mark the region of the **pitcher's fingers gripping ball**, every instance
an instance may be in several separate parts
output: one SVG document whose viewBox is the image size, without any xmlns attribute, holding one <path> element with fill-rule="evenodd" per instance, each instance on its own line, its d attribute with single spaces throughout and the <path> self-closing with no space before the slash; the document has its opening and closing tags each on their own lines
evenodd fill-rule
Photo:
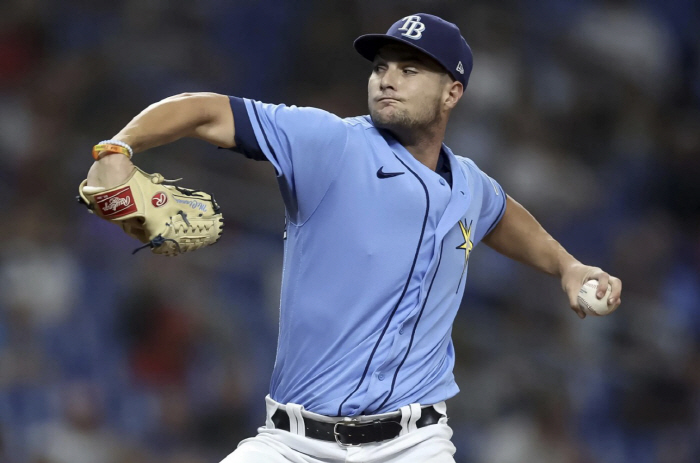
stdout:
<svg viewBox="0 0 700 463">
<path fill-rule="evenodd" d="M 131 175 L 120 185 L 108 189 L 100 187 L 88 186 L 85 179 L 79 186 L 79 200 L 87 206 L 90 211 L 102 218 L 118 225 L 129 235 L 145 244 L 134 251 L 150 247 L 154 253 L 173 256 L 216 243 L 222 234 L 223 218 L 218 205 L 212 195 L 198 190 L 194 190 L 172 185 L 175 181 L 165 180 L 160 173 L 149 174 L 136 167 Z"/>
<path fill-rule="evenodd" d="M 581 288 L 577 299 L 579 306 L 587 315 L 599 316 L 608 315 L 618 308 L 618 304 L 609 304 L 612 288 L 610 284 L 607 285 L 607 291 L 604 297 L 599 299 L 596 295 L 599 284 L 597 280 L 593 279 L 585 282 Z"/>
</svg>

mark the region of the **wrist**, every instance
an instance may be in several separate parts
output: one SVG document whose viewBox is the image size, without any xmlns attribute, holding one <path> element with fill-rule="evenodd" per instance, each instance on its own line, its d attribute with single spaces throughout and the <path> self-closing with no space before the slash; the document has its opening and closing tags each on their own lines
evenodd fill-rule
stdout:
<svg viewBox="0 0 700 463">
<path fill-rule="evenodd" d="M 559 257 L 558 262 L 558 276 L 560 277 L 564 275 L 567 271 L 577 266 L 582 265 L 581 262 L 574 258 L 572 255 L 565 251 L 563 251 Z"/>
</svg>

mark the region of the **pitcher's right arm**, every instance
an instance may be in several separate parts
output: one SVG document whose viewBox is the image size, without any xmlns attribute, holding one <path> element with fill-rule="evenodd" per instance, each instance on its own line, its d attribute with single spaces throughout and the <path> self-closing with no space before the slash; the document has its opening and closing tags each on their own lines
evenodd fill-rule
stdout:
<svg viewBox="0 0 700 463">
<path fill-rule="evenodd" d="M 135 117 L 111 139 L 128 144 L 135 153 L 176 141 L 181 138 L 188 137 L 197 138 L 224 148 L 235 148 L 235 135 L 234 120 L 228 96 L 212 93 L 183 93 L 165 99 L 151 105 Z M 108 187 L 121 183 L 133 169 L 133 165 L 127 157 L 119 154 L 113 154 L 102 157 L 93 164 L 88 174 L 88 185 Z"/>
</svg>

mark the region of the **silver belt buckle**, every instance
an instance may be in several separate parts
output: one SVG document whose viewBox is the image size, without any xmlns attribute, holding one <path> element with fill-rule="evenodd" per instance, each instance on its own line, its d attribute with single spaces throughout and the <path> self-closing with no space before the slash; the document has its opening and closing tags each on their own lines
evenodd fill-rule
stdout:
<svg viewBox="0 0 700 463">
<path fill-rule="evenodd" d="M 341 421 L 336 422 L 333 429 L 335 441 L 342 447 L 357 447 L 363 444 L 345 444 L 339 440 L 340 435 L 337 431 L 338 425 L 343 425 L 351 427 L 357 426 L 360 422 L 359 420 L 348 417 L 344 417 Z"/>
</svg>

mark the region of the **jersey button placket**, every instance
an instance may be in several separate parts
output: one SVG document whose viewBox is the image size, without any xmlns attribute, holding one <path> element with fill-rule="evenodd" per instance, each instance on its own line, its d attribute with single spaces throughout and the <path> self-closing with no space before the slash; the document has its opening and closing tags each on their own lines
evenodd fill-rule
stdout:
<svg viewBox="0 0 700 463">
<path fill-rule="evenodd" d="M 385 377 L 384 374 L 380 373 L 378 373 L 377 377 L 379 381 L 383 381 Z"/>
</svg>

